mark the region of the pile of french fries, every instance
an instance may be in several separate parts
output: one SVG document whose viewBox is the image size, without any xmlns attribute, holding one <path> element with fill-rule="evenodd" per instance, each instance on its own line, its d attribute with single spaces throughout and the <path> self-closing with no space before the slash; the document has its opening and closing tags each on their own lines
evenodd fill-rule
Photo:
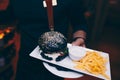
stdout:
<svg viewBox="0 0 120 80">
<path fill-rule="evenodd" d="M 74 61 L 76 65 L 75 68 L 78 69 L 88 71 L 90 73 L 97 75 L 101 75 L 105 77 L 105 78 L 109 80 L 110 79 L 108 75 L 105 73 L 107 69 L 106 68 L 106 64 L 108 61 L 105 57 L 101 56 L 99 52 L 95 51 L 87 51 L 86 56 L 84 56 L 81 60 L 77 61 Z"/>
</svg>

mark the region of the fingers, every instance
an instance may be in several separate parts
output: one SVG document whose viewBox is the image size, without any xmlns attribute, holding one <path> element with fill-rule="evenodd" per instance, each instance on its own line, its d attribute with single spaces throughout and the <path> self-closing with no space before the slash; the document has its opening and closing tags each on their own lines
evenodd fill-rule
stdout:
<svg viewBox="0 0 120 80">
<path fill-rule="evenodd" d="M 72 42 L 72 45 L 77 46 L 87 47 L 85 45 L 85 44 L 84 40 L 82 38 L 78 38 L 78 39 Z"/>
</svg>

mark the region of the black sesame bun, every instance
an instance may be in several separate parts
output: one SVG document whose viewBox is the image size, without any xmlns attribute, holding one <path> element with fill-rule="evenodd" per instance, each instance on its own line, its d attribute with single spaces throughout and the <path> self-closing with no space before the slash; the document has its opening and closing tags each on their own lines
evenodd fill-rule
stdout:
<svg viewBox="0 0 120 80">
<path fill-rule="evenodd" d="M 59 32 L 53 31 L 48 31 L 50 32 L 46 32 L 42 34 L 39 38 L 38 42 L 39 46 L 43 53 L 44 54 L 49 54 L 58 53 L 62 53 L 62 56 L 65 56 L 63 55 L 68 53 L 67 46 L 67 40 L 64 36 L 64 35 Z"/>
</svg>

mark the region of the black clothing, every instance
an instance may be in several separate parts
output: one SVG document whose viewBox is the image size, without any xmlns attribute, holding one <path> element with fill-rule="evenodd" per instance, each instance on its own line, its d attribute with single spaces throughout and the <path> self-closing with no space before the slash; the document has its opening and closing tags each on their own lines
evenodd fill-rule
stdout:
<svg viewBox="0 0 120 80">
<path fill-rule="evenodd" d="M 13 10 L 14 16 L 18 21 L 17 27 L 20 31 L 21 37 L 21 46 L 19 56 L 19 58 L 17 72 L 16 80 L 63 80 L 63 78 L 58 77 L 52 74 L 45 69 L 41 61 L 33 58 L 29 56 L 29 55 L 34 48 L 38 45 L 38 39 L 41 34 L 47 31 L 49 31 L 47 13 L 47 11 L 45 7 L 43 7 L 43 0 L 11 0 L 10 5 Z M 57 0 L 57 6 L 53 6 L 54 21 L 55 29 L 55 30 L 60 32 L 66 36 L 69 24 L 69 23 L 73 26 L 74 32 L 78 30 L 82 30 L 86 31 L 86 22 L 83 14 L 85 10 L 82 5 L 83 5 L 82 0 Z"/>
</svg>

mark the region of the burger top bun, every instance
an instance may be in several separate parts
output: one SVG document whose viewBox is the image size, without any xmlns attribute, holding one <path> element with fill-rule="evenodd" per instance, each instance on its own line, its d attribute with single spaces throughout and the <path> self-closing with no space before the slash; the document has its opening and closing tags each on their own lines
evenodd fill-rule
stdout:
<svg viewBox="0 0 120 80">
<path fill-rule="evenodd" d="M 65 50 L 67 47 L 67 40 L 64 36 L 64 35 L 59 32 L 53 31 L 48 31 L 50 32 L 46 32 L 42 34 L 39 38 L 38 43 L 40 48 L 44 53 L 48 53 L 52 54 L 54 52 L 59 52 Z"/>
</svg>

